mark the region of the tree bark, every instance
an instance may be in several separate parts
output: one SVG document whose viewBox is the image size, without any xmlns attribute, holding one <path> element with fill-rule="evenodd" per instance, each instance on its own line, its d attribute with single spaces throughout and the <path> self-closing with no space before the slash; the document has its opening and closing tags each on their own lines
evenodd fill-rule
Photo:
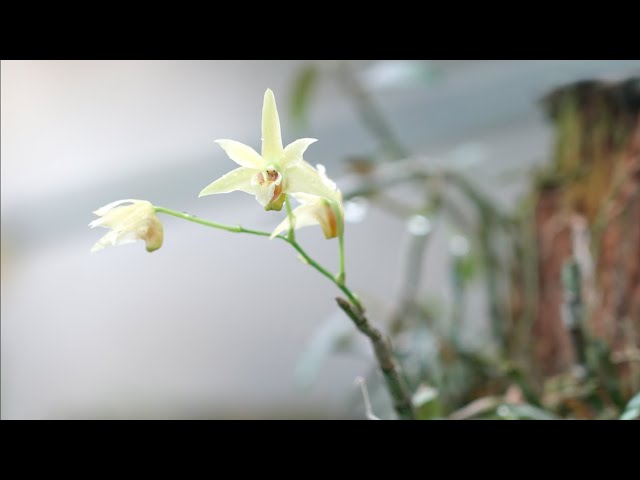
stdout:
<svg viewBox="0 0 640 480">
<path fill-rule="evenodd" d="M 538 178 L 535 190 L 534 225 L 537 256 L 537 299 L 532 331 L 534 342 L 533 355 L 537 373 L 543 378 L 565 372 L 581 360 L 577 354 L 584 346 L 579 343 L 600 338 L 609 347 L 625 397 L 640 387 L 640 376 L 637 353 L 640 348 L 640 79 L 636 78 L 620 82 L 582 81 L 556 89 L 543 100 L 555 130 L 556 145 L 551 167 Z M 577 279 L 571 280 L 570 273 L 576 271 Z"/>
</svg>

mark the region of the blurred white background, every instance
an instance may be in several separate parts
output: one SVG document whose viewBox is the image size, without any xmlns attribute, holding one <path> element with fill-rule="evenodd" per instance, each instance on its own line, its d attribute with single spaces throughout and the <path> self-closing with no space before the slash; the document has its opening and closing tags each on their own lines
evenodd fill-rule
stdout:
<svg viewBox="0 0 640 480">
<path fill-rule="evenodd" d="M 306 61 L 2 61 L 1 134 L 2 302 L 2 418 L 347 418 L 353 416 L 354 377 L 366 373 L 372 362 L 367 358 L 331 357 L 308 389 L 295 383 L 295 368 L 314 331 L 335 313 L 335 287 L 303 264 L 284 243 L 209 229 L 164 216 L 165 246 L 149 255 L 140 243 L 89 255 L 90 246 L 107 230 L 89 230 L 93 210 L 119 198 L 138 198 L 217 221 L 269 230 L 281 220 L 278 213 L 264 213 L 251 196 L 242 193 L 196 198 L 202 188 L 235 165 L 212 140 L 232 138 L 259 148 L 262 99 L 266 87 L 272 88 L 278 101 L 285 144 L 302 136 L 320 139 L 304 155 L 309 163 L 323 163 L 341 186 L 344 157 L 372 151 L 377 143 L 360 124 L 351 104 L 331 82 L 322 82 L 313 99 L 307 129 L 296 129 L 289 115 L 290 92 L 295 73 Z M 551 87 L 581 78 L 623 76 L 640 72 L 639 61 L 473 61 L 420 62 L 438 74 L 429 82 L 402 77 L 406 62 L 353 62 L 401 139 L 413 150 L 441 160 L 430 163 L 461 169 L 499 201 L 510 202 L 522 192 L 522 184 L 500 181 L 502 173 L 522 171 L 549 158 L 551 136 L 537 102 Z M 348 225 L 346 241 L 349 282 L 368 304 L 372 322 L 381 325 L 396 292 L 405 227 L 400 221 L 371 208 L 362 222 Z M 447 241 L 443 233 L 424 260 L 431 265 L 422 289 L 432 295 L 448 294 L 442 277 L 446 261 L 436 254 Z M 335 265 L 337 244 L 325 241 L 317 228 L 299 233 L 309 250 L 329 265 Z"/>
</svg>

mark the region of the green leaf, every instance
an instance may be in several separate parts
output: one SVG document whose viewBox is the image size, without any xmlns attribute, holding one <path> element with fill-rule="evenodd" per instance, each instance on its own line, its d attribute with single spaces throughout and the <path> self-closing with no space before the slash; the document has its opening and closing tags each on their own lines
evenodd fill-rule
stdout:
<svg viewBox="0 0 640 480">
<path fill-rule="evenodd" d="M 480 261 L 479 256 L 472 253 L 463 257 L 456 258 L 454 264 L 454 271 L 455 279 L 463 285 L 466 285 L 473 280 L 478 268 Z"/>
<path fill-rule="evenodd" d="M 301 124 L 305 122 L 310 100 L 319 76 L 319 68 L 315 65 L 307 65 L 300 70 L 294 81 L 291 102 L 291 114 L 294 120 Z"/>
</svg>

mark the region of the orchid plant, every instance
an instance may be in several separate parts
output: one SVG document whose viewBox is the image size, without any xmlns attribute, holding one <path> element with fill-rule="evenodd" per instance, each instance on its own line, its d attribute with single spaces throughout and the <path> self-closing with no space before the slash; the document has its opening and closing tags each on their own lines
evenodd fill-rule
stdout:
<svg viewBox="0 0 640 480">
<path fill-rule="evenodd" d="M 286 218 L 271 232 L 257 231 L 237 225 L 226 225 L 206 220 L 181 212 L 152 204 L 148 201 L 131 199 L 115 201 L 95 211 L 99 217 L 88 225 L 93 228 L 99 226 L 111 229 L 91 248 L 92 253 L 108 246 L 117 246 L 141 240 L 145 241 L 147 252 L 157 251 L 162 245 L 164 231 L 157 214 L 165 214 L 216 229 L 280 239 L 293 247 L 306 263 L 333 282 L 347 298 L 336 297 L 337 303 L 361 332 L 369 338 L 399 418 L 415 419 L 415 412 L 407 386 L 389 341 L 382 333 L 371 325 L 365 315 L 365 309 L 358 297 L 346 284 L 344 241 L 344 212 L 341 193 L 336 184 L 327 176 L 325 166 L 308 164 L 303 158 L 307 148 L 318 140 L 310 138 L 299 139 L 283 147 L 280 122 L 273 92 L 267 88 L 264 97 L 262 116 L 262 142 L 261 155 L 249 146 L 233 140 L 221 139 L 215 141 L 239 167 L 212 182 L 200 192 L 199 197 L 236 191 L 252 194 L 265 211 L 281 211 L 286 205 Z M 339 272 L 335 275 L 311 257 L 295 239 L 295 230 L 303 227 L 319 225 L 326 239 L 338 238 L 339 248 Z M 290 204 L 293 197 L 299 204 L 294 210 Z"/>
</svg>

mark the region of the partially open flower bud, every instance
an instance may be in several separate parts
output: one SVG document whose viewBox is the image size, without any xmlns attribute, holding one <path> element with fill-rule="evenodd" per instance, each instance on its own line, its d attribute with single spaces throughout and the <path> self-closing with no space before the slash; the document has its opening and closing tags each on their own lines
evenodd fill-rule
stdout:
<svg viewBox="0 0 640 480">
<path fill-rule="evenodd" d="M 163 241 L 163 226 L 156 215 L 154 206 L 150 202 L 141 200 L 127 199 L 111 203 L 93 212 L 101 217 L 93 221 L 88 225 L 92 228 L 99 226 L 113 229 L 103 237 L 92 247 L 91 252 L 95 252 L 101 250 L 107 246 L 117 246 L 141 240 L 145 240 L 147 252 L 151 252 L 161 248 Z M 132 203 L 129 205 L 119 206 L 124 203 Z"/>
<path fill-rule="evenodd" d="M 291 195 L 302 204 L 293 210 L 294 224 L 296 229 L 308 226 L 319 224 L 321 227 L 326 239 L 334 238 L 342 234 L 344 226 L 344 214 L 342 202 L 330 200 L 318 196 L 299 193 Z M 288 216 L 275 228 L 271 236 L 272 238 L 284 231 L 288 231 L 290 224 Z"/>
</svg>

